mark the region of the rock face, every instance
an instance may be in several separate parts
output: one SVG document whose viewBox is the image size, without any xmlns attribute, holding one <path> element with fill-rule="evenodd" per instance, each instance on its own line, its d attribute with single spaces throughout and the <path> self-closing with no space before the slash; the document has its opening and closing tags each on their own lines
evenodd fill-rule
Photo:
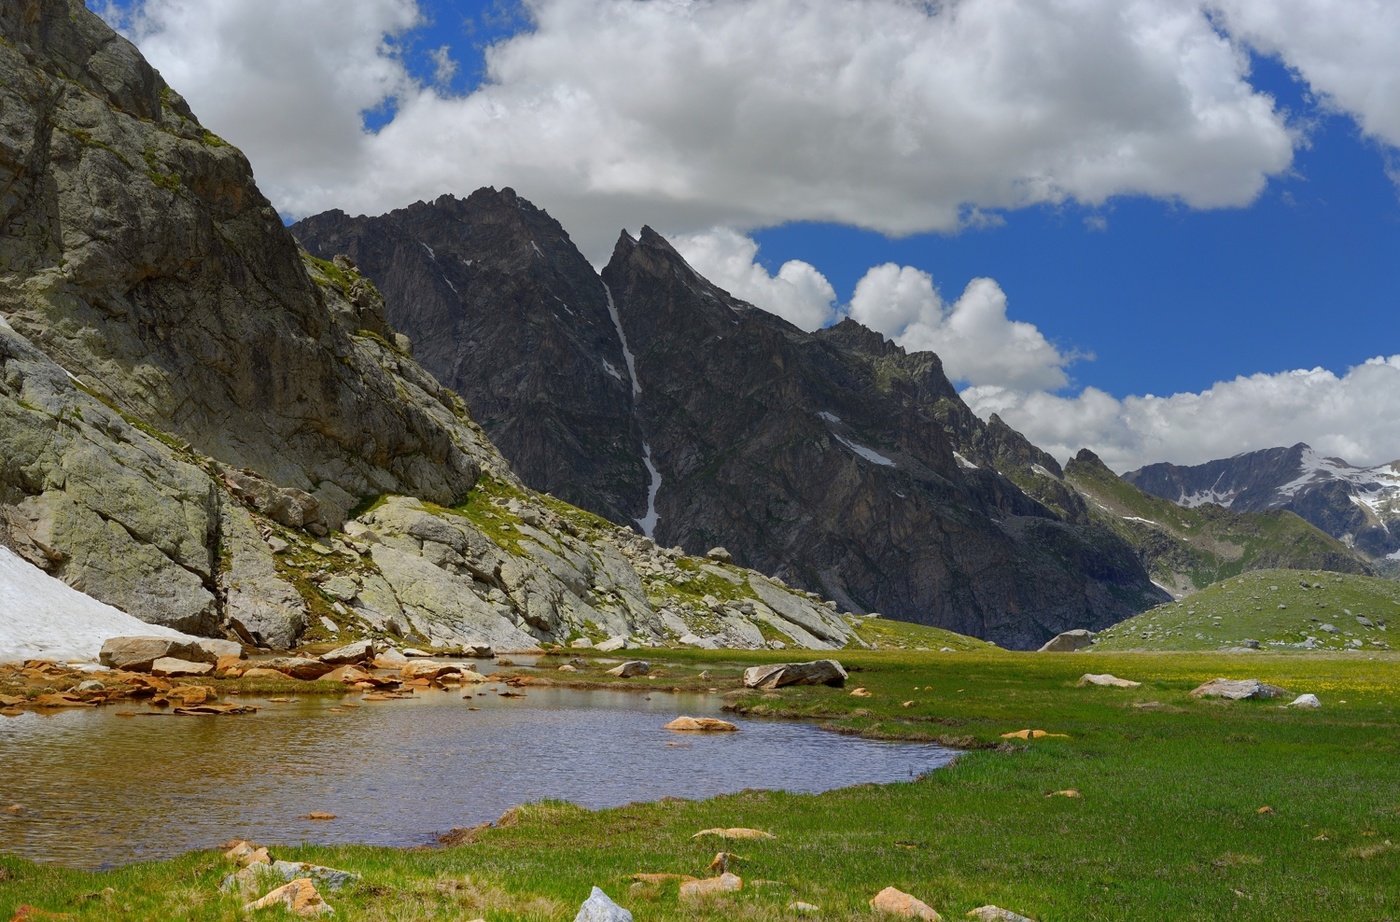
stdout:
<svg viewBox="0 0 1400 922">
<path fill-rule="evenodd" d="M 1400 461 L 1371 468 L 1356 468 L 1341 459 L 1322 457 L 1308 445 L 1300 443 L 1287 448 L 1272 448 L 1191 466 L 1181 466 L 1165 463 L 1150 465 L 1124 475 L 1124 479 L 1147 492 L 1191 508 L 1214 503 L 1236 511 L 1290 510 L 1321 530 L 1375 558 L 1384 558 L 1400 549 Z"/>
<path fill-rule="evenodd" d="M 984 424 L 963 405 L 932 353 L 909 355 L 853 321 L 811 335 L 720 290 L 696 274 L 658 234 L 623 235 L 601 279 L 593 275 L 558 225 L 510 191 L 480 190 L 463 201 L 445 198 L 376 218 L 350 218 L 336 211 L 302 221 L 293 230 L 310 250 L 326 258 L 345 251 L 383 288 L 389 320 L 435 346 L 417 353 L 432 372 L 457 387 L 527 482 L 696 555 L 722 544 L 725 557 L 834 599 L 851 611 L 879 611 L 1020 647 L 1033 647 L 1072 624 L 1106 625 L 1163 600 L 1127 543 L 1091 522 L 1054 460 L 995 418 Z M 523 415 L 544 421 L 532 442 L 510 429 Z"/>
</svg>

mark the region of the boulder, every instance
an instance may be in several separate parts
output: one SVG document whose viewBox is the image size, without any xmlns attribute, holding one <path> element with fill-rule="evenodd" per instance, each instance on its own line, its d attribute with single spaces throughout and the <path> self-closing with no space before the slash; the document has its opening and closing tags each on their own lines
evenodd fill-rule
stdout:
<svg viewBox="0 0 1400 922">
<path fill-rule="evenodd" d="M 612 669 L 607 674 L 622 678 L 627 678 L 649 674 L 650 670 L 650 664 L 645 661 L 627 661 Z"/>
<path fill-rule="evenodd" d="M 288 676 L 301 680 L 312 680 L 320 678 L 333 670 L 333 666 L 320 660 L 303 657 L 277 657 L 261 663 L 262 667 L 274 670 Z"/>
<path fill-rule="evenodd" d="M 966 916 L 979 922 L 1034 922 L 1027 917 L 993 905 L 986 905 L 969 911 Z"/>
<path fill-rule="evenodd" d="M 1263 683 L 1256 679 L 1244 680 L 1231 680 L 1223 678 L 1217 678 L 1201 685 L 1189 693 L 1194 697 L 1217 697 L 1229 700 L 1262 699 L 1272 699 L 1288 694 L 1286 690 L 1279 687 Z"/>
<path fill-rule="evenodd" d="M 734 892 L 742 889 L 742 879 L 736 875 L 727 872 L 717 877 L 681 882 L 679 889 L 679 896 L 682 900 L 707 898 L 728 892 Z"/>
<path fill-rule="evenodd" d="M 837 687 L 843 686 L 848 674 L 840 663 L 834 660 L 827 659 L 803 663 L 791 663 L 750 667 L 743 673 L 743 685 L 749 688 L 773 689 L 791 685 L 825 685 Z"/>
<path fill-rule="evenodd" d="M 1316 709 L 1322 707 L 1319 700 L 1314 694 L 1308 693 L 1300 695 L 1286 706 L 1311 709 Z"/>
<path fill-rule="evenodd" d="M 720 563 L 732 563 L 733 559 L 732 555 L 725 547 L 719 546 L 710 549 L 705 556 L 710 560 Z"/>
<path fill-rule="evenodd" d="M 322 662 L 337 666 L 351 664 L 357 664 L 373 658 L 375 654 L 375 649 L 372 641 L 362 640 L 342 646 L 323 654 L 319 658 Z"/>
<path fill-rule="evenodd" d="M 400 676 L 405 679 L 438 679 L 448 675 L 459 675 L 467 670 L 459 664 L 428 660 L 430 661 L 415 661 L 407 663 L 400 669 Z"/>
<path fill-rule="evenodd" d="M 99 655 L 99 663 L 110 668 L 141 672 L 149 671 L 156 660 L 165 657 L 197 662 L 215 663 L 218 657 L 207 652 L 198 640 L 192 638 L 184 640 L 164 637 L 129 636 L 111 638 L 105 641 Z"/>
<path fill-rule="evenodd" d="M 574 922 L 633 922 L 633 916 L 629 911 L 621 907 L 608 897 L 602 890 L 594 886 L 588 899 L 582 904 Z"/>
<path fill-rule="evenodd" d="M 279 887 L 257 900 L 243 906 L 244 913 L 280 905 L 296 915 L 307 917 L 329 914 L 334 911 L 324 902 L 312 881 L 308 878 L 299 878 Z"/>
<path fill-rule="evenodd" d="M 1093 643 L 1094 633 L 1084 629 L 1074 629 L 1059 634 L 1040 647 L 1038 652 L 1074 652 L 1088 647 Z"/>
<path fill-rule="evenodd" d="M 267 668 L 263 666 L 256 666 L 246 670 L 242 673 L 241 678 L 248 679 L 281 679 L 288 678 L 286 674 L 275 669 Z"/>
<path fill-rule="evenodd" d="M 213 660 L 203 660 L 217 663 L 220 659 L 229 658 L 243 659 L 246 655 L 242 644 L 235 641 L 216 638 L 202 638 L 197 641 L 197 646 L 205 652 Z"/>
<path fill-rule="evenodd" d="M 627 635 L 616 635 L 595 645 L 594 649 L 603 653 L 612 653 L 626 648 L 628 641 Z"/>
<path fill-rule="evenodd" d="M 738 726 L 726 720 L 705 717 L 697 718 L 686 716 L 681 716 L 666 724 L 663 729 L 674 731 L 699 732 L 734 732 L 739 730 Z"/>
<path fill-rule="evenodd" d="M 1077 683 L 1078 687 L 1096 686 L 1107 687 L 1133 688 L 1140 687 L 1140 682 L 1122 679 L 1109 674 L 1091 674 L 1084 674 Z"/>
<path fill-rule="evenodd" d="M 270 865 L 271 872 L 289 882 L 298 878 L 309 878 L 322 889 L 332 892 L 337 891 L 361 879 L 361 874 L 302 862 L 293 862 L 277 860 Z"/>
<path fill-rule="evenodd" d="M 196 676 L 211 674 L 215 668 L 215 664 L 204 662 L 193 662 L 172 657 L 161 657 L 154 661 L 150 670 L 152 674 L 165 677 Z"/>
<path fill-rule="evenodd" d="M 885 888 L 870 900 L 870 906 L 878 912 L 925 920 L 929 922 L 939 922 L 942 918 L 935 910 L 913 896 L 892 886 Z"/>
<path fill-rule="evenodd" d="M 393 669 L 400 668 L 409 662 L 408 657 L 396 650 L 391 648 L 384 651 L 375 656 L 373 660 L 373 665 L 378 668 Z"/>
</svg>

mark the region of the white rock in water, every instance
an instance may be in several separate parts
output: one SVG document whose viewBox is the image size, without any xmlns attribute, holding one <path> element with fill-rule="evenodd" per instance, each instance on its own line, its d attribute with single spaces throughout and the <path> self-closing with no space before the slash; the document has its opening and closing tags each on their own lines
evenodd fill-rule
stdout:
<svg viewBox="0 0 1400 922">
<path fill-rule="evenodd" d="M 633 917 L 631 913 L 614 902 L 600 889 L 594 886 L 588 899 L 584 902 L 575 918 L 574 922 L 633 922 Z"/>
</svg>

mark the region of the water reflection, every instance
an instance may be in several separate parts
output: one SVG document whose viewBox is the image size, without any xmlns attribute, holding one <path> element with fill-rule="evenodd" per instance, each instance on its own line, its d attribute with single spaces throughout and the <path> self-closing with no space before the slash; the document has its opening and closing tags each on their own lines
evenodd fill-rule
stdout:
<svg viewBox="0 0 1400 922">
<path fill-rule="evenodd" d="M 593 809 L 664 797 L 702 798 L 753 787 L 815 792 L 859 783 L 904 780 L 947 762 L 953 753 L 939 746 L 883 743 L 839 736 L 802 724 L 738 719 L 742 732 L 721 735 L 675 734 L 660 728 L 676 714 L 716 714 L 719 701 L 709 696 L 532 689 L 522 698 L 502 698 L 485 689 L 464 700 L 461 692 L 427 692 L 412 700 L 360 703 L 357 697 L 266 702 L 259 714 L 239 717 L 116 716 L 114 707 L 0 719 L 0 801 L 25 807 L 22 816 L 0 815 L 0 851 L 83 868 L 171 856 L 240 837 L 263 843 L 363 843 L 404 846 L 430 842 L 439 831 L 494 819 L 511 806 L 544 798 L 566 799 Z M 329 823 L 300 818 L 317 810 L 338 816 Z"/>
</svg>

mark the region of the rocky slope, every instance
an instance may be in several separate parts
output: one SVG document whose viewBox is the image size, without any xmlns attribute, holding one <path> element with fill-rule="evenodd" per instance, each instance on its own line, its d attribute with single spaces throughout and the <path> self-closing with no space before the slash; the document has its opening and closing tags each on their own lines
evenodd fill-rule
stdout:
<svg viewBox="0 0 1400 922">
<path fill-rule="evenodd" d="M 1124 479 L 1147 492 L 1191 508 L 1211 502 L 1238 511 L 1290 510 L 1330 535 L 1376 559 L 1400 560 L 1400 462 L 1360 469 L 1338 458 L 1324 458 L 1303 442 L 1293 446 L 1252 452 L 1193 466 L 1155 464 L 1124 474 Z"/>
<path fill-rule="evenodd" d="M 488 643 L 511 647 L 586 637 L 625 636 L 638 643 L 843 645 L 851 632 L 832 607 L 736 568 L 687 559 L 607 524 L 568 525 L 569 509 L 526 491 L 455 395 L 422 370 L 384 319 L 382 298 L 350 263 L 317 261 L 301 251 L 256 186 L 244 156 L 207 131 L 132 47 L 75 0 L 33 0 L 0 8 L 0 445 L 0 543 L 71 586 L 148 622 L 282 648 L 309 633 L 379 632 L 441 645 Z M 485 495 L 506 505 L 472 516 Z"/>
<path fill-rule="evenodd" d="M 1085 499 L 1090 515 L 1134 545 L 1157 582 L 1179 596 L 1190 594 L 1220 580 L 1246 572 L 1267 569 L 1320 570 L 1369 576 L 1375 573 L 1360 554 L 1288 511 L 1236 512 L 1211 503 L 1187 508 L 1142 491 L 1113 473 L 1091 452 L 1083 450 L 1065 468 L 1065 481 Z"/>
<path fill-rule="evenodd" d="M 1037 645 L 1064 628 L 1109 624 L 1161 600 L 1129 546 L 1091 520 L 1054 461 L 997 419 L 985 424 L 965 408 L 932 353 L 909 355 L 853 321 L 811 335 L 710 285 L 650 228 L 637 240 L 624 233 L 600 278 L 591 274 L 561 228 L 510 190 L 480 190 L 465 200 L 446 198 L 373 219 L 325 213 L 292 228 L 310 251 L 324 257 L 346 252 L 384 291 L 389 319 L 415 339 L 456 334 L 453 344 L 417 354 L 434 374 L 455 384 L 526 481 L 695 554 L 721 543 L 742 563 L 837 600 L 853 612 L 875 611 L 1023 647 Z M 569 451 L 550 454 L 546 445 L 512 438 L 507 427 L 523 413 L 534 414 Z M 1034 497 L 1017 484 L 1034 481 Z M 514 388 L 490 384 L 503 376 Z"/>
</svg>

